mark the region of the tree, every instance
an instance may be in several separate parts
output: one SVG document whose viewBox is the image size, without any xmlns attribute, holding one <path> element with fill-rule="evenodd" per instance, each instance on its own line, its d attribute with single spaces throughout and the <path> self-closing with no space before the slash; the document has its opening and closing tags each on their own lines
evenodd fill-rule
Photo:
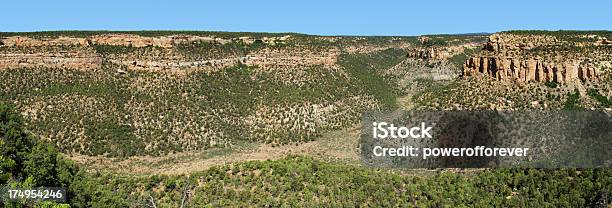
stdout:
<svg viewBox="0 0 612 208">
<path fill-rule="evenodd" d="M 10 180 L 17 180 L 17 181 L 25 179 L 23 171 L 25 161 L 27 160 L 27 156 L 31 151 L 33 144 L 32 140 L 22 129 L 22 123 L 20 117 L 11 110 L 7 105 L 0 103 L 0 138 L 2 139 L 0 142 L 0 183 L 6 184 Z"/>
<path fill-rule="evenodd" d="M 54 147 L 42 141 L 36 141 L 33 136 L 26 133 L 22 128 L 23 125 L 20 116 L 14 112 L 11 108 L 0 102 L 0 183 L 22 188 L 29 187 L 69 187 L 71 183 L 73 175 L 77 172 L 76 166 L 62 157 Z M 44 202 L 37 205 L 39 207 L 69 207 L 69 205 Z"/>
</svg>

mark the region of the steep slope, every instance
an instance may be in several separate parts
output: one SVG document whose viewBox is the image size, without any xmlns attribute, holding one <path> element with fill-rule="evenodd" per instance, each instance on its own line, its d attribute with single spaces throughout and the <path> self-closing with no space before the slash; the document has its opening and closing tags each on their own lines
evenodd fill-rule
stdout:
<svg viewBox="0 0 612 208">
<path fill-rule="evenodd" d="M 493 34 L 489 37 L 487 42 L 482 45 L 480 50 L 464 60 L 463 65 L 462 79 L 454 81 L 447 85 L 432 84 L 427 90 L 415 95 L 415 99 L 422 108 L 453 109 L 569 109 L 592 108 L 607 108 L 611 106 L 609 100 L 612 95 L 612 46 L 608 40 L 612 33 L 604 31 L 511 31 Z"/>
<path fill-rule="evenodd" d="M 2 39 L 0 66 L 1 91 L 0 99 L 14 104 L 23 112 L 30 130 L 54 144 L 65 153 L 119 157 L 138 155 L 163 155 L 177 152 L 230 147 L 246 142 L 261 142 L 276 145 L 313 140 L 325 131 L 351 126 L 357 123 L 363 111 L 395 107 L 395 96 L 381 76 L 374 72 L 384 66 L 396 65 L 405 55 L 404 49 L 411 44 L 413 38 L 321 37 L 298 35 L 270 35 L 240 34 L 217 36 L 206 34 L 170 34 L 149 36 L 132 34 L 68 34 L 60 36 L 9 36 Z"/>
</svg>

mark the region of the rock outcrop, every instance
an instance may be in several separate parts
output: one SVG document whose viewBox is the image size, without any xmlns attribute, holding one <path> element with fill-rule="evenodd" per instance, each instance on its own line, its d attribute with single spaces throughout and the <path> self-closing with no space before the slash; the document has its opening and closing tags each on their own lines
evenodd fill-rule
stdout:
<svg viewBox="0 0 612 208">
<path fill-rule="evenodd" d="M 489 41 L 484 45 L 484 49 L 491 51 L 505 51 L 521 49 L 532 49 L 539 46 L 558 45 L 563 43 L 554 36 L 528 35 L 521 35 L 499 34 L 494 34 L 489 37 Z"/>
<path fill-rule="evenodd" d="M 473 76 L 479 74 L 483 74 L 500 81 L 513 81 L 526 82 L 530 81 L 568 83 L 576 81 L 595 81 L 599 79 L 612 57 L 605 45 L 606 38 L 595 36 L 585 37 L 567 34 L 561 35 L 545 35 L 529 34 L 521 35 L 504 33 L 490 35 L 488 42 L 484 44 L 481 53 L 467 59 L 463 65 L 463 76 Z"/>
<path fill-rule="evenodd" d="M 90 70 L 100 68 L 102 61 L 101 57 L 90 54 L 68 53 L 32 53 L 30 54 L 0 54 L 0 70 L 6 69 L 27 68 L 43 67 L 48 68 L 63 68 L 77 70 Z"/>
<path fill-rule="evenodd" d="M 69 37 L 65 37 L 61 36 L 57 38 L 34 38 L 19 36 L 13 36 L 1 39 L 0 40 L 0 46 L 13 47 L 29 47 L 52 46 L 61 46 L 59 45 L 67 46 L 71 45 L 78 46 L 78 45 L 83 46 L 87 46 L 89 41 L 85 38 Z"/>
<path fill-rule="evenodd" d="M 20 36 L 7 37 L 0 40 L 0 46 L 6 46 L 10 47 L 17 46 L 25 47 L 48 46 L 67 46 L 71 45 L 76 46 L 101 45 L 144 47 L 151 46 L 155 47 L 170 48 L 175 45 L 196 42 L 203 42 L 223 44 L 234 42 L 238 42 L 246 44 L 252 44 L 258 42 L 273 45 L 289 40 L 292 36 L 270 37 L 254 38 L 249 36 L 227 39 L 211 36 L 178 35 L 151 37 L 142 36 L 133 34 L 103 34 L 101 35 L 95 35 L 84 38 L 58 36 L 60 37 L 49 37 L 35 38 Z"/>
<path fill-rule="evenodd" d="M 598 74 L 595 68 L 590 64 L 581 64 L 574 60 L 561 61 L 559 62 L 536 59 L 521 59 L 510 57 L 500 57 L 492 56 L 490 57 L 480 56 L 468 58 L 463 67 L 464 69 L 463 74 L 466 76 L 476 75 L 478 73 L 485 74 L 500 81 L 511 80 L 526 82 L 527 81 L 552 82 L 567 83 L 578 79 L 583 81 L 590 80 L 597 80 Z"/>
<path fill-rule="evenodd" d="M 153 46 L 157 47 L 168 48 L 172 47 L 173 41 L 172 37 L 144 37 L 136 35 L 118 34 L 107 34 L 105 35 L 99 35 L 90 37 L 90 42 L 95 45 L 106 45 L 123 46 L 140 47 Z"/>
<path fill-rule="evenodd" d="M 223 38 L 211 36 L 181 35 L 155 36 L 151 37 L 132 34 L 120 34 L 110 33 L 83 37 L 37 37 L 15 36 L 0 38 L 0 70 L 22 68 L 62 68 L 82 70 L 100 69 L 102 62 L 108 62 L 126 67 L 131 70 L 164 71 L 177 72 L 198 70 L 203 71 L 213 71 L 239 64 L 254 65 L 265 67 L 292 67 L 322 65 L 330 66 L 335 65 L 339 51 L 312 51 L 307 49 L 291 50 L 282 49 L 254 51 L 250 53 L 238 54 L 221 53 L 225 44 L 236 43 L 239 45 L 227 47 L 237 51 L 236 47 L 253 44 L 275 45 L 284 43 L 290 40 L 292 36 L 254 37 L 246 36 L 230 38 Z M 175 46 L 192 43 L 210 43 L 215 45 L 215 49 L 210 49 L 210 53 L 220 56 L 189 59 L 180 52 L 181 48 Z M 98 50 L 97 45 L 126 47 L 125 51 L 117 52 L 110 48 L 110 52 Z M 154 47 L 149 50 L 143 47 Z M 199 45 L 189 47 L 200 47 Z M 116 49 L 120 51 L 125 49 Z"/>
<path fill-rule="evenodd" d="M 406 56 L 407 58 L 422 59 L 434 59 L 439 60 L 448 59 L 456 55 L 463 53 L 467 49 L 473 49 L 478 47 L 479 45 L 475 43 L 467 43 L 463 44 L 455 45 L 440 47 L 442 46 L 421 47 L 413 48 L 409 50 Z"/>
<path fill-rule="evenodd" d="M 409 51 L 406 56 L 407 58 L 424 59 L 440 59 L 448 57 L 448 53 L 442 49 L 441 49 L 437 47 L 429 47 L 431 48 L 414 49 Z"/>
<path fill-rule="evenodd" d="M 306 49 L 294 50 L 276 50 L 264 49 L 251 54 L 243 59 L 245 64 L 254 66 L 258 66 L 266 68 L 272 67 L 273 68 L 283 67 L 285 68 L 290 67 L 290 68 L 319 65 L 326 66 L 333 66 L 335 65 L 340 54 L 339 50 L 313 51 Z"/>
</svg>

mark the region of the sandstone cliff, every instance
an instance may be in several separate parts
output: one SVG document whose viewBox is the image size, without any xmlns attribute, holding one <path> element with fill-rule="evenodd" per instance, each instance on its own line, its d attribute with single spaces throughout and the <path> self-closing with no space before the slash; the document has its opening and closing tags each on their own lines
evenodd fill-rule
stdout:
<svg viewBox="0 0 612 208">
<path fill-rule="evenodd" d="M 530 81 L 567 83 L 577 81 L 597 81 L 601 75 L 610 69 L 610 63 L 612 56 L 606 43 L 607 39 L 595 35 L 591 36 L 564 35 L 559 36 L 536 34 L 520 34 L 498 33 L 490 36 L 488 42 L 484 44 L 480 53 L 467 59 L 463 65 L 463 76 L 470 76 L 483 74 L 500 81 L 514 81 L 525 82 Z"/>
<path fill-rule="evenodd" d="M 520 59 L 511 57 L 483 56 L 477 56 L 467 59 L 464 65 L 464 76 L 471 76 L 477 73 L 485 74 L 499 80 L 533 81 L 548 82 L 552 81 L 562 83 L 570 82 L 578 79 L 583 81 L 590 80 L 597 80 L 598 75 L 593 65 L 588 63 L 582 64 L 575 60 L 558 61 L 560 62 L 535 59 Z"/>
<path fill-rule="evenodd" d="M 479 43 L 475 42 L 455 43 L 460 40 L 455 39 L 448 41 L 446 45 L 442 45 L 428 46 L 427 45 L 431 38 L 424 36 L 419 37 L 419 41 L 423 46 L 416 47 L 412 47 L 408 52 L 406 56 L 407 58 L 424 59 L 432 59 L 439 60 L 448 59 L 456 55 L 464 53 L 468 49 L 472 49 L 477 48 L 481 45 Z"/>
<path fill-rule="evenodd" d="M 63 68 L 77 70 L 90 70 L 99 68 L 102 61 L 101 57 L 89 54 L 69 53 L 31 53 L 27 54 L 21 53 L 14 53 L 10 54 L 0 54 L 0 70 L 5 69 L 28 68 L 42 67 L 49 68 Z"/>
<path fill-rule="evenodd" d="M 248 36 L 225 38 L 210 36 L 182 35 L 155 36 L 151 37 L 132 34 L 112 34 L 93 35 L 85 37 L 36 37 L 14 36 L 0 38 L 0 69 L 32 68 L 41 67 L 86 70 L 99 69 L 102 62 L 108 62 L 134 70 L 178 72 L 201 71 L 214 71 L 238 64 L 243 64 L 265 68 L 292 67 L 303 67 L 320 65 L 331 66 L 335 64 L 339 53 L 338 49 L 313 50 L 309 48 L 303 48 L 298 44 L 295 48 L 289 47 L 281 47 L 270 49 L 261 46 L 272 47 L 292 41 L 292 36 L 252 37 Z"/>
<path fill-rule="evenodd" d="M 0 39 L 0 46 L 6 46 L 10 47 L 15 46 L 27 47 L 46 46 L 68 46 L 72 45 L 77 46 L 100 45 L 125 46 L 138 47 L 145 47 L 150 46 L 166 48 L 170 48 L 178 44 L 197 42 L 203 42 L 223 44 L 234 42 L 240 42 L 246 44 L 252 44 L 258 42 L 274 45 L 289 40 L 292 36 L 272 37 L 267 37 L 255 38 L 251 37 L 223 38 L 211 36 L 177 35 L 149 37 L 131 34 L 103 34 L 101 35 L 93 35 L 85 38 L 60 36 L 55 38 L 51 37 L 35 38 L 20 36 L 13 36 Z"/>
</svg>

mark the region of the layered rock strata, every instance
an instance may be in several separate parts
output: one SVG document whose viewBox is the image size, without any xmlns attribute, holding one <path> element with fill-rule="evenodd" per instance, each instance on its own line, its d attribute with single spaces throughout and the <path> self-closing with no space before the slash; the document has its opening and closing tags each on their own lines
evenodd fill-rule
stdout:
<svg viewBox="0 0 612 208">
<path fill-rule="evenodd" d="M 282 43 L 290 39 L 292 36 L 270 37 L 255 38 L 251 37 L 242 37 L 227 39 L 211 36 L 177 35 L 153 37 L 149 37 L 131 34 L 105 34 L 101 35 L 95 35 L 84 38 L 76 37 L 63 37 L 65 36 L 35 38 L 20 36 L 13 36 L 0 39 L 0 46 L 6 46 L 11 47 L 15 46 L 20 47 L 55 46 L 78 46 L 101 45 L 123 46 L 140 47 L 145 47 L 149 46 L 167 48 L 171 48 L 175 45 L 180 44 L 196 42 L 203 42 L 223 44 L 234 42 L 238 42 L 246 44 L 252 44 L 258 42 L 271 45 Z"/>
<path fill-rule="evenodd" d="M 69 53 L 41 53 L 19 54 L 13 53 L 11 54 L 0 54 L 0 70 L 5 69 L 28 68 L 42 67 L 51 68 L 62 68 L 78 70 L 90 70 L 100 68 L 102 61 L 101 57 L 91 54 Z"/>
<path fill-rule="evenodd" d="M 558 61 L 549 61 L 537 59 L 522 59 L 510 57 L 482 56 L 468 58 L 464 64 L 463 76 L 472 76 L 478 73 L 482 73 L 501 81 L 508 80 L 525 81 L 553 82 L 566 83 L 577 80 L 585 81 L 588 80 L 597 80 L 599 74 L 592 64 L 583 64 L 574 60 Z"/>
<path fill-rule="evenodd" d="M 607 67 L 612 57 L 606 45 L 607 38 L 598 36 L 560 35 L 535 35 L 531 34 L 521 35 L 504 33 L 490 35 L 488 42 L 483 45 L 480 53 L 466 60 L 463 65 L 463 76 L 473 76 L 479 74 L 483 74 L 500 81 L 513 81 L 526 82 L 530 81 L 568 83 L 576 81 L 596 81 L 600 79 L 609 67 Z"/>
</svg>

